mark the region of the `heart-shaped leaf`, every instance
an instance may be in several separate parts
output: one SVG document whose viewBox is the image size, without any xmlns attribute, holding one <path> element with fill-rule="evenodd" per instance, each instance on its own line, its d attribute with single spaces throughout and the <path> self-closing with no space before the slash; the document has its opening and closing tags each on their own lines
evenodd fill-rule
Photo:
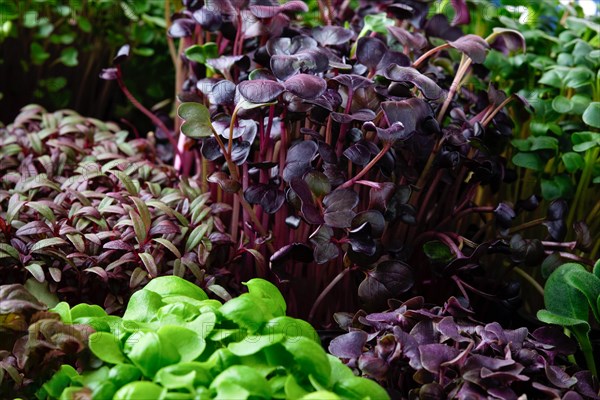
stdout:
<svg viewBox="0 0 600 400">
<path fill-rule="evenodd" d="M 179 117 L 185 121 L 181 127 L 181 132 L 188 137 L 193 138 L 200 138 L 212 136 L 212 131 L 213 129 L 211 124 L 210 113 L 206 107 L 199 103 L 189 103 L 182 103 L 179 107 L 177 112 Z"/>
</svg>

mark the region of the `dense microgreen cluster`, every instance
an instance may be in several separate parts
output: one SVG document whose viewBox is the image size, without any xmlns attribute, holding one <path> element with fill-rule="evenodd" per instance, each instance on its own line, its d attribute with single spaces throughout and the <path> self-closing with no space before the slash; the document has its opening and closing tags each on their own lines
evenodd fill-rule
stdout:
<svg viewBox="0 0 600 400">
<path fill-rule="evenodd" d="M 568 216 L 564 213 L 529 221 L 538 199 L 534 197 L 506 201 L 500 195 L 515 176 L 503 154 L 511 139 L 513 125 L 503 108 L 514 99 L 532 111 L 522 95 L 508 96 L 489 82 L 490 75 L 484 65 L 489 53 L 511 56 L 526 49 L 523 36 L 515 30 L 497 27 L 485 38 L 463 32 L 459 25 L 471 22 L 465 2 L 452 2 L 455 18 L 450 23 L 445 15 L 432 13 L 427 3 L 386 4 L 360 3 L 358 8 L 324 9 L 323 19 L 352 21 L 344 26 L 329 25 L 305 28 L 293 20 L 308 7 L 300 1 L 255 4 L 220 0 L 207 2 L 186 2 L 168 30 L 170 37 L 181 41 L 181 61 L 177 72 L 179 105 L 173 135 L 175 167 L 185 175 L 195 170 L 209 185 L 212 198 L 231 205 L 231 213 L 224 217 L 232 241 L 241 250 L 231 252 L 248 275 L 277 278 L 289 299 L 291 313 L 328 324 L 332 311 L 362 303 L 367 308 L 383 307 L 387 300 L 414 290 L 434 301 L 443 301 L 455 291 L 468 298 L 467 291 L 485 300 L 479 304 L 511 313 L 519 302 L 519 282 L 505 279 L 513 270 L 530 278 L 517 264 L 526 259 L 528 265 L 538 265 L 558 246 L 557 258 L 569 258 L 575 246 L 563 245 L 562 229 Z M 124 46 L 100 77 L 117 80 L 123 88 L 123 63 L 132 48 Z M 549 240 L 543 241 L 516 234 L 529 226 L 547 225 Z M 304 301 L 295 300 L 293 293 L 303 293 Z M 270 260 L 270 271 L 259 261 L 263 260 Z M 579 223 L 583 235 L 588 232 L 585 223 Z M 489 268 L 482 268 L 483 258 L 488 259 Z M 158 119 L 138 104 L 154 120 Z"/>
<path fill-rule="evenodd" d="M 188 278 L 202 285 L 206 284 L 227 298 L 227 293 L 204 272 L 211 266 L 210 251 L 223 240 L 219 231 L 224 229 L 216 214 L 219 209 L 208 205 L 208 197 L 201 189 L 201 183 L 195 179 L 177 179 L 174 169 L 158 162 L 152 138 L 127 140 L 128 133 L 114 124 L 83 117 L 71 111 L 47 112 L 39 106 L 26 107 L 12 125 L 0 130 L 0 174 L 0 270 L 6 282 L 23 282 L 30 277 L 49 283 L 51 291 L 70 301 L 88 301 L 104 305 L 110 313 L 120 309 L 131 291 L 156 276 L 170 274 Z"/>
<path fill-rule="evenodd" d="M 223 304 L 209 298 L 200 288 L 178 277 L 158 277 L 133 295 L 122 318 L 108 315 L 99 307 L 81 304 L 71 308 L 64 302 L 54 308 L 65 323 L 88 324 L 96 330 L 89 338 L 89 349 L 102 363 L 81 373 L 67 365 L 63 366 L 36 394 L 38 399 L 78 398 L 85 399 L 110 398 L 122 400 L 153 399 L 211 399 L 215 398 L 258 399 L 389 399 L 385 390 L 371 380 L 357 377 L 336 358 L 326 354 L 314 329 L 306 322 L 286 316 L 286 303 L 275 285 L 260 279 L 253 279 L 246 283 L 248 292 Z"/>
<path fill-rule="evenodd" d="M 556 19 L 554 24 L 519 25 L 513 18 L 501 17 L 496 22 L 506 27 L 520 30 L 528 42 L 528 52 L 509 59 L 496 55 L 489 57 L 485 64 L 491 71 L 493 81 L 510 93 L 517 93 L 527 98 L 535 109 L 534 113 L 528 116 L 516 111 L 517 133 L 511 143 L 513 148 L 511 159 L 514 164 L 523 168 L 520 172 L 520 184 L 508 195 L 525 197 L 535 193 L 547 200 L 563 199 L 568 201 L 567 238 L 573 239 L 577 232 L 576 222 L 583 221 L 589 226 L 592 237 L 600 235 L 598 198 L 600 194 L 600 133 L 600 76 L 598 72 L 600 65 L 600 26 L 598 17 L 582 17 L 581 11 L 567 7 L 558 7 L 553 10 L 547 9 L 548 16 Z M 596 241 L 585 251 L 587 257 L 592 260 L 598 257 L 600 242 Z"/>
<path fill-rule="evenodd" d="M 48 307 L 31 294 L 26 288 L 18 284 L 0 286 L 0 391 L 4 398 L 14 398 L 20 396 L 32 399 L 39 386 L 64 364 L 77 365 L 83 368 L 89 359 L 87 350 L 87 340 L 93 329 L 86 325 L 62 323 L 59 314 L 46 311 Z"/>
<path fill-rule="evenodd" d="M 576 343 L 564 334 L 559 327 L 545 326 L 530 332 L 527 328 L 503 329 L 499 323 L 480 324 L 473 319 L 473 312 L 453 297 L 440 307 L 425 307 L 423 297 L 415 297 L 403 303 L 393 302 L 389 311 L 378 313 L 337 314 L 336 319 L 347 332 L 331 342 L 328 350 L 362 375 L 376 380 L 389 389 L 392 396 L 420 399 L 473 398 L 515 399 L 524 395 L 530 398 L 598 398 L 599 385 L 596 377 L 589 371 L 580 371 L 567 359 L 577 351 Z"/>
</svg>

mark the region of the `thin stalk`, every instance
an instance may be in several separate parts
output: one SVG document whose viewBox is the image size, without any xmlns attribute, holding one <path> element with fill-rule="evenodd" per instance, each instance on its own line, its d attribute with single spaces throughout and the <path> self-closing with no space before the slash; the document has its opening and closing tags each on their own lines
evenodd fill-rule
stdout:
<svg viewBox="0 0 600 400">
<path fill-rule="evenodd" d="M 393 145 L 389 142 L 386 142 L 380 152 L 354 177 L 337 188 L 339 189 L 343 189 L 351 187 L 367 173 L 372 169 L 375 165 L 385 154 L 391 147 Z"/>
<path fill-rule="evenodd" d="M 528 282 L 543 298 L 544 294 L 544 290 L 542 286 L 531 276 L 525 272 L 525 271 L 518 267 L 514 267 L 513 270 L 515 272 Z"/>
<path fill-rule="evenodd" d="M 320 294 L 313 305 L 309 313 L 308 320 L 313 321 L 315 313 L 318 308 L 320 304 L 329 293 L 344 277 L 347 274 L 355 268 L 344 268 L 327 286 Z"/>
<path fill-rule="evenodd" d="M 447 43 L 446 43 L 431 49 L 422 55 L 414 62 L 412 67 L 416 69 L 428 58 L 433 55 L 447 48 L 452 47 Z"/>
<path fill-rule="evenodd" d="M 533 227 L 540 225 L 547 220 L 545 219 L 547 218 L 537 218 L 539 219 L 532 220 L 512 228 L 509 230 L 509 234 L 511 235 L 517 232 Z"/>
<path fill-rule="evenodd" d="M 485 127 L 488 125 L 497 114 L 499 112 L 509 103 L 514 100 L 514 95 L 511 95 L 506 99 L 496 108 L 482 121 L 482 126 Z"/>
<path fill-rule="evenodd" d="M 453 98 L 461 84 L 463 79 L 471 64 L 472 60 L 463 54 L 460 64 L 447 96 L 437 117 L 437 121 L 441 124 L 442 121 L 447 110 L 451 103 Z"/>
<path fill-rule="evenodd" d="M 348 128 L 351 123 L 345 123 L 341 125 L 340 131 L 336 148 L 336 153 L 339 158 L 342 153 L 345 139 Z M 351 88 L 348 88 L 348 93 L 347 102 L 344 111 L 345 114 L 349 114 L 351 110 L 351 106 L 353 98 L 354 92 Z"/>
<path fill-rule="evenodd" d="M 128 89 L 125 84 L 123 80 L 122 73 L 120 65 L 117 65 L 117 81 L 119 86 L 121 90 L 131 103 L 140 111 L 145 115 L 159 128 L 164 131 L 168 139 L 175 149 L 177 153 L 177 155 L 181 157 L 182 153 L 177 146 L 177 143 L 174 138 L 171 132 L 158 117 L 141 104 L 133 95 Z"/>
<path fill-rule="evenodd" d="M 583 332 L 579 329 L 577 327 L 573 327 L 571 330 L 573 334 L 576 338 L 579 344 L 585 359 L 588 368 L 593 375 L 597 377 L 598 376 L 593 352 L 593 348 L 587 332 Z"/>
<path fill-rule="evenodd" d="M 579 203 L 583 201 L 585 196 L 583 195 L 585 191 L 589 185 L 593 172 L 595 161 L 600 151 L 600 148 L 597 148 L 593 150 L 588 150 L 585 155 L 585 166 L 578 184 L 576 191 L 575 196 L 568 214 L 567 222 L 567 226 L 571 227 L 574 221 L 577 212 L 579 208 Z"/>
<path fill-rule="evenodd" d="M 167 41 L 169 49 L 170 56 L 172 60 L 173 65 L 176 66 L 177 64 L 177 55 L 174 44 L 173 40 L 171 37 L 167 35 Z M 165 0 L 165 7 L 164 16 L 166 24 L 167 30 L 171 25 L 170 4 L 170 0 Z"/>
<path fill-rule="evenodd" d="M 241 205 L 248 215 L 258 231 L 263 237 L 267 237 L 267 232 L 251 206 L 245 199 L 243 194 L 243 190 L 241 187 L 236 194 Z M 239 182 L 239 172 L 236 165 L 231 159 L 230 153 L 227 152 L 224 144 L 217 133 L 211 125 L 213 135 L 222 151 L 231 174 L 232 179 Z M 274 254 L 275 250 L 271 242 L 266 243 L 266 244 L 270 252 Z"/>
</svg>

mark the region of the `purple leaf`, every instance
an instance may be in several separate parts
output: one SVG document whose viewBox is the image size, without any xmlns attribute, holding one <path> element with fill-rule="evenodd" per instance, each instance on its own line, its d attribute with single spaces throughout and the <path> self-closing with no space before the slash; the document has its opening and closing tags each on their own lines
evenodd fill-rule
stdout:
<svg viewBox="0 0 600 400">
<path fill-rule="evenodd" d="M 314 141 L 307 140 L 298 143 L 290 148 L 287 155 L 286 162 L 283 172 L 283 178 L 286 182 L 290 182 L 295 177 L 301 177 L 311 169 L 311 162 L 317 152 L 318 146 Z"/>
<path fill-rule="evenodd" d="M 268 103 L 274 101 L 285 89 L 284 85 L 275 81 L 269 80 L 264 80 L 254 80 L 244 81 L 239 84 L 238 89 L 241 95 L 247 100 L 253 103 Z"/>
<path fill-rule="evenodd" d="M 357 358 L 363 353 L 363 348 L 367 341 L 367 334 L 363 331 L 353 331 L 346 334 L 339 336 L 332 340 L 328 348 L 329 352 L 334 355 L 341 358 Z"/>
<path fill-rule="evenodd" d="M 380 263 L 372 270 L 367 272 L 367 276 L 360 285 L 358 290 L 359 296 L 363 301 L 376 304 L 384 302 L 390 298 L 394 298 L 407 291 L 413 286 L 414 280 L 413 274 L 408 265 L 398 261 L 387 260 Z"/>
<path fill-rule="evenodd" d="M 355 36 L 354 35 L 353 31 L 343 28 L 339 26 L 320 26 L 313 29 L 312 34 L 313 38 L 317 40 L 321 46 L 331 46 L 340 45 L 346 43 Z"/>
<path fill-rule="evenodd" d="M 352 74 L 342 74 L 344 75 L 339 75 L 331 79 L 336 81 L 354 91 L 358 89 L 371 86 L 373 83 L 373 81 L 367 78 L 360 75 Z"/>
<path fill-rule="evenodd" d="M 234 103 L 236 88 L 235 84 L 230 81 L 226 80 L 222 80 L 213 85 L 211 89 L 208 93 L 208 96 L 211 103 L 215 105 L 230 105 Z"/>
<path fill-rule="evenodd" d="M 308 6 L 304 2 L 297 0 L 293 0 L 281 5 L 250 5 L 250 10 L 255 17 L 265 19 L 272 18 L 282 12 L 289 12 L 293 13 L 298 12 L 308 12 Z"/>
<path fill-rule="evenodd" d="M 105 243 L 103 246 L 104 249 L 122 250 L 127 251 L 132 251 L 133 249 L 133 245 L 122 240 L 115 240 Z"/>
<path fill-rule="evenodd" d="M 122 63 L 123 62 L 129 57 L 130 53 L 130 45 L 126 44 L 126 45 L 121 46 L 118 51 L 116 56 L 113 59 L 113 65 L 117 65 Z"/>
<path fill-rule="evenodd" d="M 419 50 L 424 48 L 428 45 L 428 41 L 422 34 L 418 33 L 414 33 L 410 32 L 403 28 L 395 26 L 388 26 L 387 29 L 392 35 L 401 45 L 406 46 L 414 50 Z"/>
<path fill-rule="evenodd" d="M 315 205 L 312 192 L 311 192 L 307 182 L 303 179 L 299 177 L 294 177 L 290 182 L 290 187 L 296 194 L 301 201 L 301 210 L 304 217 L 309 224 L 322 224 L 324 221 L 323 217 L 318 206 Z"/>
<path fill-rule="evenodd" d="M 444 39 L 448 41 L 454 41 L 460 38 L 464 34 L 460 28 L 450 25 L 447 18 L 444 14 L 436 14 L 427 22 L 425 30 L 427 35 Z"/>
<path fill-rule="evenodd" d="M 100 78 L 106 80 L 116 80 L 118 77 L 118 73 L 117 68 L 105 68 L 103 69 L 102 69 L 99 75 Z"/>
<path fill-rule="evenodd" d="M 465 0 L 452 0 L 451 3 L 453 7 L 455 12 L 455 16 L 452 25 L 468 25 L 471 21 L 469 12 L 467 4 Z"/>
<path fill-rule="evenodd" d="M 195 11 L 192 16 L 202 27 L 204 29 L 213 32 L 218 30 L 221 26 L 223 22 L 223 19 L 220 13 L 210 9 L 206 7 L 202 7 L 202 8 Z"/>
<path fill-rule="evenodd" d="M 322 95 L 327 88 L 327 84 L 325 80 L 317 76 L 305 74 L 299 74 L 289 78 L 285 82 L 285 88 L 286 90 L 303 99 L 314 99 Z"/>
<path fill-rule="evenodd" d="M 250 187 L 244 191 L 244 198 L 251 204 L 260 204 L 264 211 L 272 215 L 280 209 L 285 201 L 285 194 L 275 186 L 264 184 L 257 184 Z"/>
<path fill-rule="evenodd" d="M 438 373 L 441 365 L 456 358 L 460 352 L 458 349 L 442 344 L 434 343 L 419 346 L 419 349 L 421 358 L 421 362 L 424 368 L 428 371 L 436 374 Z"/>
<path fill-rule="evenodd" d="M 449 45 L 465 54 L 472 59 L 473 63 L 480 64 L 484 62 L 486 57 L 489 46 L 487 42 L 480 37 L 476 35 L 469 34 L 459 38 L 455 41 L 448 42 Z"/>
<path fill-rule="evenodd" d="M 168 28 L 168 35 L 173 38 L 178 38 L 189 37 L 193 35 L 195 29 L 196 23 L 193 19 L 187 18 L 180 18 L 173 21 L 172 25 Z"/>
<path fill-rule="evenodd" d="M 415 69 L 408 67 L 404 67 L 394 64 L 392 64 L 385 70 L 384 75 L 387 79 L 398 82 L 406 82 L 414 84 L 423 94 L 427 99 L 434 100 L 441 99 L 445 92 L 432 80 Z"/>
<path fill-rule="evenodd" d="M 380 40 L 376 38 L 368 37 L 361 37 L 357 43 L 356 56 L 359 62 L 364 65 L 371 69 L 375 69 L 382 59 L 387 50 L 386 45 Z"/>
</svg>

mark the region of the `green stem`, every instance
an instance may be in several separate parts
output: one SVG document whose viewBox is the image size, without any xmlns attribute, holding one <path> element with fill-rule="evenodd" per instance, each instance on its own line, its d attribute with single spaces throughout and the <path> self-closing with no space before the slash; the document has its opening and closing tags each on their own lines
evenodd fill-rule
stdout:
<svg viewBox="0 0 600 400">
<path fill-rule="evenodd" d="M 597 148 L 593 150 L 588 150 L 585 155 L 585 166 L 576 190 L 575 196 L 570 209 L 567 221 L 567 227 L 571 227 L 575 218 L 576 211 L 582 212 L 580 205 L 586 197 L 583 194 L 589 185 L 589 182 L 593 174 L 594 162 L 598 156 L 600 148 Z"/>
<path fill-rule="evenodd" d="M 583 332 L 575 327 L 571 330 L 579 343 L 581 349 L 585 359 L 588 368 L 593 375 L 597 377 L 598 376 L 594 358 L 592 345 L 587 332 Z"/>
</svg>

